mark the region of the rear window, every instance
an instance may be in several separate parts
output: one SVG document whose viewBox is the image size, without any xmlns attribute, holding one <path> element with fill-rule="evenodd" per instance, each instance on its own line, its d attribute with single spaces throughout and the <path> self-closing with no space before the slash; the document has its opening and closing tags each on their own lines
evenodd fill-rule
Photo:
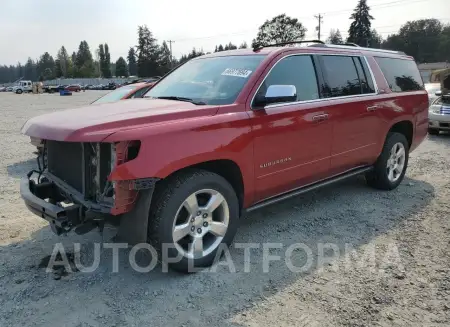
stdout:
<svg viewBox="0 0 450 327">
<path fill-rule="evenodd" d="M 386 58 L 375 57 L 375 61 L 376 60 L 384 75 L 389 85 L 390 89 L 394 92 L 404 92 L 422 90 L 424 89 L 424 85 L 419 71 L 415 62 L 411 60 L 402 59 Z"/>
</svg>

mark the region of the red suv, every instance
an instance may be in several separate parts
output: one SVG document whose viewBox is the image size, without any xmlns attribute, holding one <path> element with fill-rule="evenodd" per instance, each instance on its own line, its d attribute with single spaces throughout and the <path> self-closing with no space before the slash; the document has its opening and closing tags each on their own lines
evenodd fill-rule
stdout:
<svg viewBox="0 0 450 327">
<path fill-rule="evenodd" d="M 309 46 L 297 47 L 272 46 L 215 53 L 196 58 L 182 65 L 157 82 L 144 98 L 104 104 L 48 114 L 30 119 L 22 128 L 24 134 L 44 141 L 45 149 L 39 159 L 38 173 L 31 172 L 21 181 L 21 194 L 29 209 L 49 222 L 55 233 L 60 234 L 74 229 L 79 234 L 108 222 L 119 224 L 119 236 L 134 242 L 150 242 L 174 269 L 182 270 L 212 264 L 220 243 L 231 244 L 242 214 L 357 174 L 365 174 L 368 185 L 383 190 L 392 190 L 400 184 L 405 174 L 409 155 L 427 135 L 428 121 L 428 97 L 414 59 L 400 52 L 316 43 Z"/>
</svg>

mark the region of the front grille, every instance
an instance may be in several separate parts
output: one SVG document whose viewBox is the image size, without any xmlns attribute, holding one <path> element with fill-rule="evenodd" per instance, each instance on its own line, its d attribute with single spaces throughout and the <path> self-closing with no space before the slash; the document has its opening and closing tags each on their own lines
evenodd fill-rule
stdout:
<svg viewBox="0 0 450 327">
<path fill-rule="evenodd" d="M 103 143 L 82 143 L 51 141 L 46 141 L 47 161 L 47 168 L 50 173 L 62 180 L 79 192 L 83 194 L 85 199 L 94 200 L 98 200 L 106 187 L 107 178 L 111 170 L 111 144 Z"/>
<path fill-rule="evenodd" d="M 450 115 L 450 106 L 442 106 L 440 110 L 440 113 L 443 115 Z"/>
<path fill-rule="evenodd" d="M 49 172 L 61 179 L 78 191 L 83 193 L 83 150 L 82 143 L 52 141 L 46 141 L 47 159 L 47 167 Z"/>
</svg>

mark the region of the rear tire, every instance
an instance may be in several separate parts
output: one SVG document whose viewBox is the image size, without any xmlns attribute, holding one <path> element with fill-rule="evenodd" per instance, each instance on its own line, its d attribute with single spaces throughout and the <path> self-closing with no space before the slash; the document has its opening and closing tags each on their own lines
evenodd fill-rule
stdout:
<svg viewBox="0 0 450 327">
<path fill-rule="evenodd" d="M 218 250 L 221 244 L 230 245 L 237 231 L 239 223 L 239 203 L 235 191 L 228 181 L 217 174 L 202 170 L 192 170 L 181 172 L 161 182 L 154 195 L 149 217 L 148 240 L 158 252 L 161 260 L 168 264 L 170 268 L 182 272 L 192 272 L 196 269 L 213 265 Z M 167 259 L 174 260 L 180 258 L 177 262 L 171 262 Z M 167 250 L 163 249 L 163 245 L 167 245 Z"/>
<path fill-rule="evenodd" d="M 375 188 L 383 190 L 394 190 L 402 181 L 406 172 L 409 156 L 409 144 L 405 136 L 399 133 L 389 133 L 387 137 L 381 154 L 374 165 L 374 169 L 365 175 L 368 185 Z"/>
<path fill-rule="evenodd" d="M 440 133 L 439 129 L 435 129 L 429 128 L 428 131 L 429 134 L 432 135 L 439 135 L 439 131 Z"/>
<path fill-rule="evenodd" d="M 24 92 L 20 89 L 19 88 L 16 92 L 16 94 L 21 94 Z"/>
</svg>

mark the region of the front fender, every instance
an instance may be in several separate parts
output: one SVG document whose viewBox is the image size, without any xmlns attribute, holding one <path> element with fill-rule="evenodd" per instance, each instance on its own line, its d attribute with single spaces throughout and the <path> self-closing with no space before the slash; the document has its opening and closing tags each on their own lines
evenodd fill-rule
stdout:
<svg viewBox="0 0 450 327">
<path fill-rule="evenodd" d="M 248 120 L 248 115 L 244 112 L 211 117 L 207 120 L 202 119 L 202 123 L 196 122 L 181 124 L 171 124 L 155 126 L 149 126 L 147 130 L 138 131 L 134 130 L 115 133 L 103 141 L 108 142 L 114 142 L 133 139 L 141 141 L 140 149 L 136 158 L 118 166 L 112 172 L 109 179 L 116 181 L 155 177 L 163 179 L 179 170 L 202 163 L 215 160 L 230 160 L 237 164 L 241 171 L 244 184 L 245 202 L 250 201 L 253 193 L 253 151 L 252 132 Z"/>
</svg>

